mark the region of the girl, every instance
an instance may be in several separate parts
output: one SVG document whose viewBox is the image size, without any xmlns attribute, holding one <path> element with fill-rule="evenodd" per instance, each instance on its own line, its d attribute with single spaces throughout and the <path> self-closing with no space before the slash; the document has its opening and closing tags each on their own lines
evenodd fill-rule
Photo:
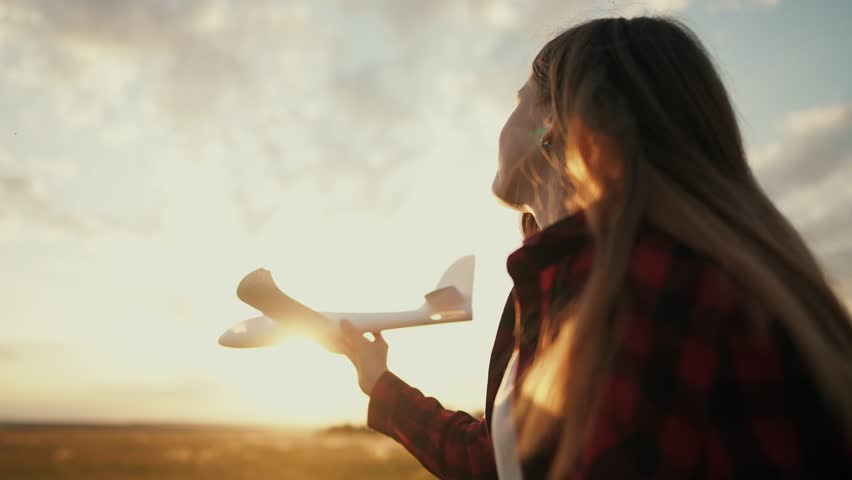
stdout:
<svg viewBox="0 0 852 480">
<path fill-rule="evenodd" d="M 386 370 L 387 345 L 378 333 L 371 342 L 346 323 L 345 352 L 357 369 L 361 388 L 370 396 L 367 425 L 398 440 L 439 478 L 723 478 L 852 478 L 852 326 L 849 313 L 831 289 L 809 248 L 762 191 L 749 168 L 731 101 L 706 51 L 690 29 L 670 19 L 641 17 L 598 19 L 570 28 L 546 44 L 533 61 L 531 76 L 518 93 L 518 103 L 501 132 L 499 164 L 492 191 L 505 204 L 521 212 L 526 239 L 506 262 L 514 287 L 500 323 L 491 359 L 484 420 L 446 410 Z"/>
</svg>

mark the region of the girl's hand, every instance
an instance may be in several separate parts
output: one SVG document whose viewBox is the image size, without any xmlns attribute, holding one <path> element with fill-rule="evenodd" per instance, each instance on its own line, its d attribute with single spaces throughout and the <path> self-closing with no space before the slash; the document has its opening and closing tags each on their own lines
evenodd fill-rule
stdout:
<svg viewBox="0 0 852 480">
<path fill-rule="evenodd" d="M 350 360 L 357 371 L 359 386 L 364 393 L 369 396 L 380 376 L 387 371 L 387 358 L 388 346 L 379 331 L 371 332 L 375 340 L 370 341 L 347 320 L 343 319 L 340 324 L 343 335 L 343 352 Z"/>
</svg>

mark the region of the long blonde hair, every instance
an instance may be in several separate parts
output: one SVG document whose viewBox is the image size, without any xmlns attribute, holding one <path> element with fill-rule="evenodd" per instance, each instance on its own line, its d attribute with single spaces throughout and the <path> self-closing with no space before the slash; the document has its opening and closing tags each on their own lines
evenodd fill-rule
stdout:
<svg viewBox="0 0 852 480">
<path fill-rule="evenodd" d="M 561 477 L 573 467 L 599 395 L 599 381 L 611 365 L 620 324 L 616 311 L 637 230 L 642 222 L 647 222 L 715 262 L 744 290 L 764 315 L 778 319 L 793 339 L 845 434 L 852 436 L 852 325 L 848 311 L 828 284 L 826 277 L 802 238 L 763 192 L 748 166 L 736 117 L 727 93 L 705 49 L 692 31 L 674 19 L 655 17 L 597 19 L 569 28 L 545 45 L 533 62 L 533 75 L 545 101 L 552 107 L 555 129 L 562 138 L 614 139 L 618 146 L 619 175 L 610 177 L 575 151 L 564 152 L 564 172 L 582 199 L 584 190 L 609 182 L 603 190 L 619 192 L 600 201 L 583 204 L 596 245 L 593 268 L 578 301 L 557 316 L 563 326 L 548 343 L 543 341 L 523 382 L 516 412 L 521 458 L 529 458 L 544 449 L 556 448 L 550 476 Z"/>
</svg>

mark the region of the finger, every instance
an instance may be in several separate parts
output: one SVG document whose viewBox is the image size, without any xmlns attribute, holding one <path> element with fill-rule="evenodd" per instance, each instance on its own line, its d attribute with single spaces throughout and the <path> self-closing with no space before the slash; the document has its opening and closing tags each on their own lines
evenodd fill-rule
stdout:
<svg viewBox="0 0 852 480">
<path fill-rule="evenodd" d="M 380 331 L 372 331 L 371 334 L 372 334 L 374 338 L 374 342 L 372 343 L 385 344 L 386 346 L 386 342 L 382 335 Z"/>
</svg>

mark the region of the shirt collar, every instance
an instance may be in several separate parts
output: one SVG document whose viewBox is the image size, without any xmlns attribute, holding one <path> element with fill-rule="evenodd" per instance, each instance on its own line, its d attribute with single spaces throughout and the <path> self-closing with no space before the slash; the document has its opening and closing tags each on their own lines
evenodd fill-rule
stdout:
<svg viewBox="0 0 852 480">
<path fill-rule="evenodd" d="M 514 283 L 523 303 L 536 295 L 540 273 L 549 267 L 558 263 L 563 259 L 576 254 L 585 247 L 591 245 L 592 237 L 588 226 L 587 217 L 584 211 L 580 210 L 565 217 L 545 228 L 525 238 L 521 247 L 510 254 L 507 259 L 507 270 Z"/>
<path fill-rule="evenodd" d="M 527 247 L 538 248 L 535 246 L 551 243 L 561 244 L 565 239 L 583 237 L 589 234 L 588 224 L 586 214 L 584 210 L 579 210 L 558 220 L 549 226 L 537 232 L 526 237 L 523 241 L 523 247 Z"/>
</svg>

